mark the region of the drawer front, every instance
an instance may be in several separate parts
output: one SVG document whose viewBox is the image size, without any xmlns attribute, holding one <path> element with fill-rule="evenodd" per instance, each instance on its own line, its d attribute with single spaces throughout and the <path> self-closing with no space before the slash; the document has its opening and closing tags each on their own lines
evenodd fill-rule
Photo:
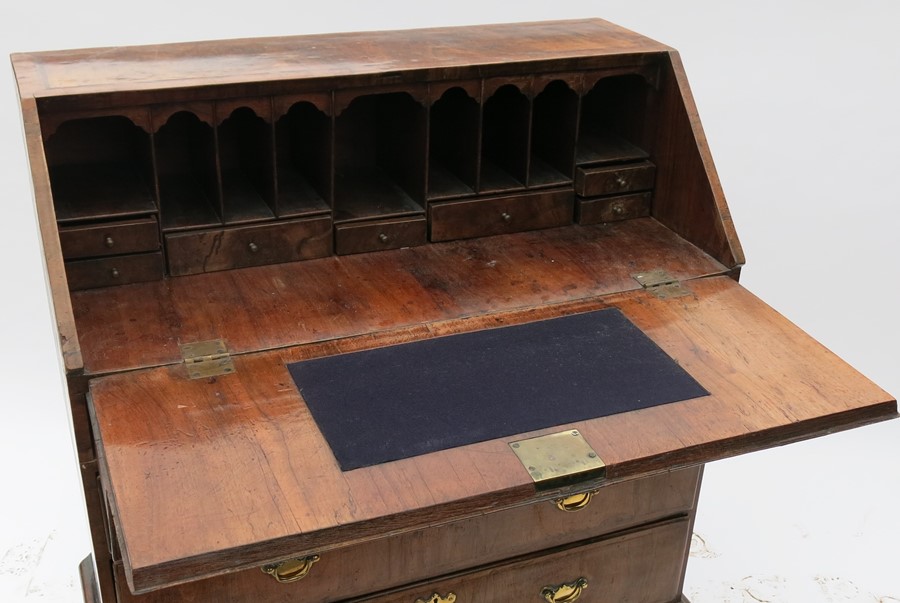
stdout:
<svg viewBox="0 0 900 603">
<path fill-rule="evenodd" d="M 501 511 L 330 551 L 321 551 L 319 560 L 313 564 L 308 576 L 293 584 L 280 584 L 257 568 L 167 588 L 138 596 L 120 588 L 119 602 L 152 603 L 180 603 L 188 601 L 213 601 L 235 603 L 327 603 L 378 592 L 485 565 L 662 520 L 691 513 L 700 479 L 701 468 L 691 468 L 607 486 L 600 489 L 587 506 L 577 511 L 563 512 L 551 501 Z M 125 586 L 124 573 L 118 584 Z"/>
<path fill-rule="evenodd" d="M 580 168 L 576 169 L 575 192 L 582 197 L 589 197 L 616 194 L 653 189 L 655 177 L 655 166 L 648 161 L 638 163 L 624 165 L 590 168 Z"/>
<path fill-rule="evenodd" d="M 562 191 L 523 193 L 483 199 L 474 199 L 431 204 L 429 208 L 431 242 L 495 235 L 562 226 L 573 223 L 574 199 L 571 189 Z"/>
<path fill-rule="evenodd" d="M 650 215 L 652 193 L 648 192 L 610 197 L 605 197 L 590 199 L 578 199 L 576 206 L 576 221 L 580 224 L 585 225 L 610 222 L 646 216 Z"/>
<path fill-rule="evenodd" d="M 72 261 L 66 262 L 65 266 L 68 283 L 71 290 L 79 290 L 112 286 L 163 279 L 163 261 L 161 252 Z"/>
<path fill-rule="evenodd" d="M 330 216 L 278 223 L 270 223 L 165 235 L 170 275 L 176 276 L 317 258 L 330 255 L 332 247 L 332 228 Z"/>
<path fill-rule="evenodd" d="M 675 520 L 644 529 L 520 561 L 422 585 L 391 594 L 364 600 L 374 603 L 410 603 L 438 601 L 454 601 L 458 603 L 501 603 L 554 600 L 547 598 L 547 593 L 555 593 L 559 601 L 577 601 L 581 603 L 603 603 L 627 601 L 631 603 L 671 603 L 680 597 L 682 567 L 690 535 L 689 520 Z"/>
<path fill-rule="evenodd" d="M 337 254 L 342 255 L 401 248 L 421 245 L 427 243 L 427 222 L 425 216 L 390 220 L 382 220 L 374 222 L 350 223 L 335 226 L 335 249 Z"/>
<path fill-rule="evenodd" d="M 140 219 L 99 224 L 60 227 L 59 233 L 62 252 L 65 259 L 73 259 L 148 252 L 158 250 L 160 246 L 157 221 L 154 216 Z"/>
</svg>

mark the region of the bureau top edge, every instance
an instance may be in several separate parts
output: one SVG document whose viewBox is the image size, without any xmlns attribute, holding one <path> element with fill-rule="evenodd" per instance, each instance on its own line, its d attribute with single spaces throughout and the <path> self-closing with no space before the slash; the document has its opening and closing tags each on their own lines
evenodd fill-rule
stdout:
<svg viewBox="0 0 900 603">
<path fill-rule="evenodd" d="M 44 98 L 232 84 L 315 79 L 440 70 L 446 79 L 471 74 L 473 69 L 517 63 L 528 65 L 620 55 L 668 52 L 672 48 L 600 19 L 575 20 L 353 33 L 322 34 L 268 38 L 258 38 L 12 54 L 12 59 L 21 98 Z"/>
</svg>

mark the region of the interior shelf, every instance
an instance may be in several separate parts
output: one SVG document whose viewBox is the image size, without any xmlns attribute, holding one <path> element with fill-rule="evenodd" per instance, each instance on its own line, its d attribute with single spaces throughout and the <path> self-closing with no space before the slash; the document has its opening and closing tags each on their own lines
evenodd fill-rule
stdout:
<svg viewBox="0 0 900 603">
<path fill-rule="evenodd" d="M 406 93 L 386 93 L 361 96 L 352 101 L 336 120 L 335 180 L 334 213 L 335 221 L 357 220 L 424 212 L 426 113 L 423 106 Z"/>
<path fill-rule="evenodd" d="M 603 136 L 598 136 L 590 134 L 583 134 L 578 141 L 576 160 L 577 165 L 611 163 L 642 160 L 649 158 L 649 153 L 625 139 L 613 134 L 607 134 Z"/>
<path fill-rule="evenodd" d="M 219 201 L 215 162 L 215 145 L 212 127 L 202 121 L 192 113 L 184 111 L 173 114 L 154 136 L 160 194 L 161 225 L 164 230 L 174 230 L 221 225 L 221 206 Z"/>
<path fill-rule="evenodd" d="M 402 216 L 423 213 L 423 206 L 418 203 L 384 171 L 376 167 L 358 168 L 347 174 L 337 173 L 335 179 L 335 190 L 336 204 L 334 212 L 334 222 L 341 222 Z"/>
<path fill-rule="evenodd" d="M 574 171 L 575 143 L 577 134 L 578 94 L 562 80 L 555 80 L 547 85 L 544 90 L 535 97 L 532 112 L 532 131 L 531 154 L 528 185 L 532 187 L 563 185 L 571 182 Z"/>
<path fill-rule="evenodd" d="M 330 208 L 329 201 L 331 197 L 331 124 L 327 115 L 308 102 L 298 102 L 288 112 L 276 122 L 277 199 L 276 208 L 278 217 L 293 217 L 327 212 Z"/>
<path fill-rule="evenodd" d="M 642 76 L 633 74 L 601 78 L 582 99 L 581 119 L 576 152 L 576 163 L 580 165 L 610 163 L 640 160 L 648 158 L 648 143 L 645 118 L 648 112 L 652 88 Z"/>
<path fill-rule="evenodd" d="M 221 174 L 221 183 L 223 216 L 225 223 L 240 223 L 274 219 L 274 157 L 271 127 L 250 108 L 242 107 L 237 109 L 218 126 L 218 149 Z"/>
<path fill-rule="evenodd" d="M 475 194 L 478 166 L 478 148 L 479 104 L 463 88 L 455 87 L 446 91 L 430 108 L 428 199 L 434 200 L 455 198 Z"/>
<path fill-rule="evenodd" d="M 85 220 L 101 219 L 150 214 L 156 212 L 152 183 L 152 164 L 149 135 L 125 116 L 111 116 L 71 120 L 62 124 L 46 143 L 45 147 L 57 220 L 62 223 Z"/>
<path fill-rule="evenodd" d="M 107 163 L 74 164 L 58 166 L 51 171 L 51 185 L 53 189 L 56 214 L 58 222 L 63 223 L 91 219 L 119 218 L 154 213 L 156 208 L 150 189 L 141 173 L 133 164 L 111 162 Z"/>
<path fill-rule="evenodd" d="M 527 177 L 529 123 L 530 105 L 528 98 L 514 85 L 508 84 L 499 88 L 485 103 L 483 112 L 482 153 L 480 192 L 500 192 L 524 188 Z"/>
</svg>

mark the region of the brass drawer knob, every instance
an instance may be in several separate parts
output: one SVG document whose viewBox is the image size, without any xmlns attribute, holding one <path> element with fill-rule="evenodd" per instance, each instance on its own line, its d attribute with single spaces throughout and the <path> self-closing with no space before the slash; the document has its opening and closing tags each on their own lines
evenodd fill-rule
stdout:
<svg viewBox="0 0 900 603">
<path fill-rule="evenodd" d="M 110 270 L 110 274 L 112 278 L 117 279 L 119 278 L 120 274 L 119 270 L 117 268 L 113 268 Z"/>
<path fill-rule="evenodd" d="M 545 586 L 541 591 L 541 595 L 548 603 L 572 603 L 579 598 L 583 590 L 587 588 L 588 582 L 584 577 L 580 577 L 573 582 L 554 586 Z"/>
<path fill-rule="evenodd" d="M 432 594 L 429 598 L 425 599 L 421 598 L 418 598 L 415 603 L 454 603 L 457 598 L 456 594 L 450 591 L 446 596 L 442 596 L 437 593 Z"/>
<path fill-rule="evenodd" d="M 504 212 L 500 214 L 502 219 L 505 223 L 509 223 L 513 220 L 511 214 Z"/>
<path fill-rule="evenodd" d="M 379 241 L 384 244 L 386 244 L 389 240 L 389 236 L 381 232 L 378 236 Z"/>
<path fill-rule="evenodd" d="M 259 249 L 258 245 L 254 242 L 250 242 L 248 246 L 248 250 L 252 253 L 256 253 Z"/>
<path fill-rule="evenodd" d="M 115 244 L 114 240 L 111 236 L 107 235 L 104 239 L 104 245 L 108 248 L 112 248 Z"/>
<path fill-rule="evenodd" d="M 287 560 L 282 562 L 264 565 L 260 568 L 262 572 L 271 575 L 278 583 L 288 583 L 295 582 L 304 578 L 309 574 L 313 564 L 321 558 L 317 555 L 313 555 L 307 557 Z"/>
<path fill-rule="evenodd" d="M 623 187 L 627 185 L 628 184 L 627 180 L 624 175 L 619 175 L 616 179 L 616 181 L 615 181 L 618 186 Z"/>
<path fill-rule="evenodd" d="M 595 490 L 572 495 L 564 498 L 557 499 L 555 502 L 557 507 L 561 510 L 567 512 L 575 512 L 586 508 L 591 501 L 593 497 L 599 491 Z"/>
</svg>

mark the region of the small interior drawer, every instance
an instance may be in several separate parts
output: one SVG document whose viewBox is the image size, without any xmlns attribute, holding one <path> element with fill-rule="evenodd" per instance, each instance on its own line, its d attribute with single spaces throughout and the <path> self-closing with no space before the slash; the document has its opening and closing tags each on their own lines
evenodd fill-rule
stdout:
<svg viewBox="0 0 900 603">
<path fill-rule="evenodd" d="M 693 508 L 702 468 L 692 467 L 657 475 L 604 486 L 592 496 L 586 506 L 578 510 L 563 511 L 552 501 L 544 501 L 367 542 L 334 551 L 322 551 L 306 577 L 296 584 L 282 584 L 256 568 L 171 587 L 136 596 L 128 592 L 123 567 L 118 568 L 119 603 L 172 603 L 184 601 L 228 601 L 232 603 L 267 603 L 273 601 L 305 601 L 327 603 L 409 585 L 435 576 L 464 571 L 583 540 L 687 515 Z M 677 552 L 672 552 L 672 567 L 677 567 Z M 485 601 L 480 596 L 464 600 Z M 519 600 L 515 598 L 500 599 L 505 602 Z"/>
<path fill-rule="evenodd" d="M 374 603 L 413 603 L 417 601 L 448 601 L 488 603 L 500 603 L 550 600 L 595 603 L 637 601 L 644 603 L 670 603 L 680 598 L 681 568 L 680 561 L 690 537 L 690 522 L 684 518 L 605 539 L 589 541 L 581 545 L 499 566 L 488 567 L 476 572 L 452 577 L 365 600 Z M 548 592 L 556 594 L 556 598 L 548 598 Z"/>
<path fill-rule="evenodd" d="M 451 201 L 431 204 L 429 208 L 430 226 L 430 238 L 433 242 L 494 235 L 563 226 L 572 223 L 574 198 L 571 189 L 566 190 L 529 192 L 486 198 Z"/>
<path fill-rule="evenodd" d="M 154 251 L 160 248 L 158 229 L 156 217 L 151 216 L 137 219 L 86 225 L 64 226 L 58 230 L 64 259 L 72 259 L 107 256 Z"/>
<path fill-rule="evenodd" d="M 646 192 L 624 195 L 586 199 L 579 198 L 576 203 L 576 222 L 583 225 L 603 223 L 648 216 L 651 208 L 652 192 Z"/>
<path fill-rule="evenodd" d="M 422 245 L 427 242 L 427 222 L 424 216 L 397 219 L 360 222 L 335 225 L 335 249 L 337 254 L 344 255 Z"/>
<path fill-rule="evenodd" d="M 128 284 L 163 279 L 163 264 L 161 252 L 148 253 L 80 260 L 66 262 L 65 266 L 68 283 L 71 290 L 78 290 Z"/>
<path fill-rule="evenodd" d="M 176 276 L 316 258 L 330 255 L 332 246 L 332 226 L 330 217 L 323 216 L 278 223 L 266 223 L 235 227 L 169 234 L 165 238 L 170 275 Z"/>
<path fill-rule="evenodd" d="M 590 168 L 580 168 L 576 169 L 575 190 L 578 195 L 584 197 L 590 197 L 615 194 L 653 189 L 655 174 L 655 165 L 647 160 L 638 163 Z"/>
</svg>

